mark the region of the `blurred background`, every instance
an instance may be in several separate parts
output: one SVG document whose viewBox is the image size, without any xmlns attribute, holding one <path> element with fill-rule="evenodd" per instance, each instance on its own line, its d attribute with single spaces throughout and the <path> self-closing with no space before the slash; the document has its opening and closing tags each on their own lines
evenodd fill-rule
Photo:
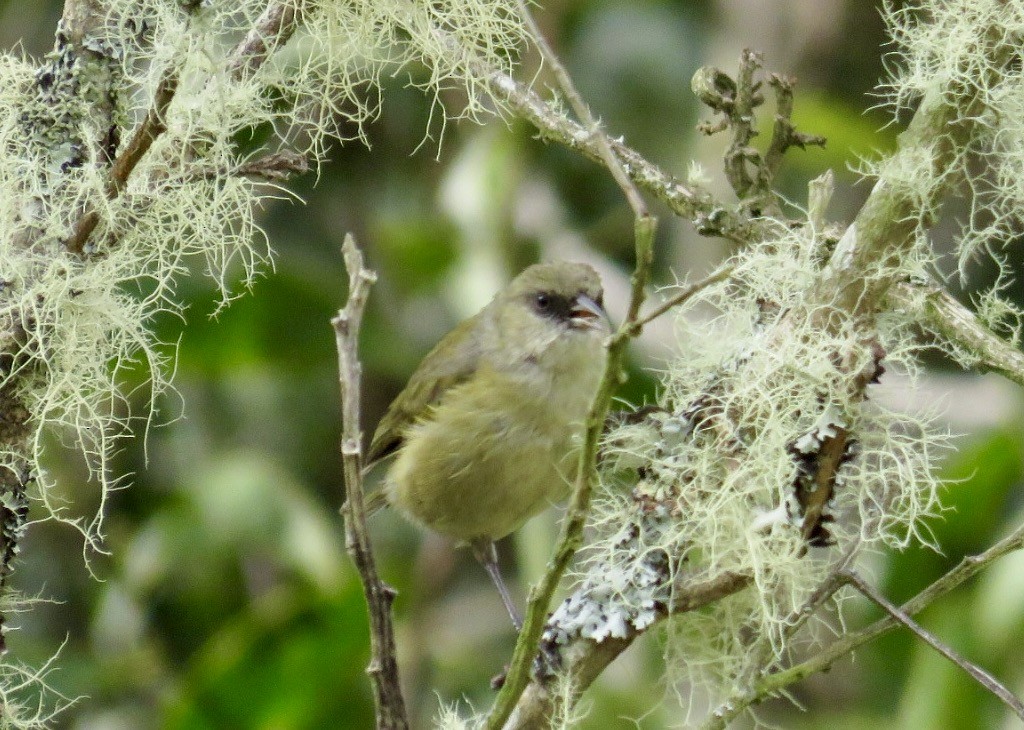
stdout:
<svg viewBox="0 0 1024 730">
<path fill-rule="evenodd" d="M 13 620 L 12 656 L 36 667 L 61 650 L 47 681 L 65 697 L 80 698 L 56 723 L 65 728 L 366 728 L 373 720 L 364 668 L 368 657 L 363 595 L 342 543 L 337 361 L 329 319 L 344 302 L 346 281 L 339 250 L 345 231 L 354 232 L 379 275 L 363 330 L 365 427 L 369 432 L 422 356 L 456 322 L 477 310 L 517 270 L 541 258 L 590 260 L 604 275 L 612 318 L 622 318 L 630 261 L 632 216 L 607 173 L 559 147 L 544 145 L 522 122 L 450 123 L 439 144 L 437 119 L 430 128 L 430 101 L 402 74 L 387 81 L 382 117 L 366 129 L 372 146 L 336 145 L 319 177 L 308 175 L 289 186 L 306 202 L 281 200 L 268 205 L 261 220 L 277 253 L 275 269 L 215 319 L 216 293 L 199 278 L 182 281 L 187 323 L 169 316 L 156 323 L 162 341 L 178 344 L 177 393 L 159 401 L 160 427 L 126 442 L 112 469 L 130 477 L 107 503 L 105 555 L 86 553 L 75 530 L 50 522 L 31 526 L 14 579 L 19 591 L 46 600 Z M 897 132 L 870 93 L 883 73 L 884 31 L 877 2 L 862 0 L 548 0 L 537 17 L 605 126 L 665 169 L 684 176 L 693 159 L 707 169 L 722 196 L 721 140 L 701 138 L 693 129 L 701 114 L 688 88 L 696 67 L 713 63 L 732 73 L 742 47 L 763 51 L 768 69 L 798 76 L 796 122 L 802 131 L 827 135 L 826 150 L 792 151 L 784 168 L 782 190 L 796 202 L 805 202 L 807 180 L 832 167 L 839 181 L 829 216 L 848 221 L 869 189 L 848 169 L 861 156 L 892 148 Z M 440 702 L 489 705 L 488 679 L 503 668 L 515 640 L 496 593 L 472 557 L 383 513 L 371 523 L 382 575 L 397 588 L 397 641 L 414 725 L 428 728 Z M 964 374 L 936 358 L 918 395 L 910 397 L 898 375 L 889 377 L 877 396 L 912 410 L 942 402 L 960 450 L 946 460 L 948 513 L 931 524 L 943 554 L 919 548 L 870 558 L 870 571 L 892 600 L 904 600 L 969 553 L 981 550 L 1023 518 L 1024 435 L 1021 394 L 1000 379 Z M 761 719 L 785 728 L 1011 728 L 1001 705 L 950 664 L 905 632 L 895 632 L 793 689 L 794 703 L 776 700 L 757 709 Z M 1024 555 L 1015 555 L 923 612 L 922 623 L 1019 692 L 1024 692 Z M 588 695 L 590 728 L 683 727 L 688 719 L 662 682 L 658 640 L 648 636 L 617 661 Z M 702 275 L 729 251 L 723 243 L 696 237 L 691 226 L 654 203 L 658 215 L 657 282 Z M 50 50 L 59 0 L 0 0 L 0 45 L 36 55 Z M 550 513 L 536 519 L 500 547 L 518 597 L 543 568 L 558 521 Z M 100 496 L 77 458 L 54 438 L 49 464 L 71 516 L 93 514 Z M 652 370 L 671 351 L 672 331 L 663 325 L 635 346 L 623 400 L 639 404 L 657 392 Z M 850 600 L 847 623 L 856 627 L 878 616 L 872 607 Z M 992 271 L 979 265 L 970 286 L 991 281 Z M 945 223 L 936 245 L 946 247 L 955 226 Z M 145 384 L 145 372 L 128 375 L 126 388 Z M 145 413 L 146 388 L 140 387 L 135 412 Z M 528 55 L 522 77 L 530 79 L 537 60 Z M 965 207 L 953 199 L 946 221 Z"/>
</svg>

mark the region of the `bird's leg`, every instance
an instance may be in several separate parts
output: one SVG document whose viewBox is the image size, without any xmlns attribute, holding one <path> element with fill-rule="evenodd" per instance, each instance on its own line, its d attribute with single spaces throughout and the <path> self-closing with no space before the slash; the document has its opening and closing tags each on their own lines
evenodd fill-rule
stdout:
<svg viewBox="0 0 1024 730">
<path fill-rule="evenodd" d="M 490 540 L 481 539 L 472 541 L 470 545 L 475 557 L 485 569 L 495 585 L 507 610 L 517 633 L 522 627 L 522 620 L 501 575 L 498 564 L 496 550 L 494 542 Z"/>
</svg>

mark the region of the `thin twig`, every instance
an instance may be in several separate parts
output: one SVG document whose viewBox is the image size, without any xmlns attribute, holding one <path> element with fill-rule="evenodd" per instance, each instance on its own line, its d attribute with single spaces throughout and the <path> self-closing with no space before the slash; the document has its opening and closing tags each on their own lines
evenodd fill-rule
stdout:
<svg viewBox="0 0 1024 730">
<path fill-rule="evenodd" d="M 271 181 L 285 181 L 296 175 L 304 174 L 309 171 L 309 162 L 305 155 L 292 151 L 284 150 L 275 153 L 271 153 L 239 165 L 233 173 L 236 175 Z"/>
<path fill-rule="evenodd" d="M 758 93 L 760 82 L 755 82 L 755 75 L 763 63 L 761 55 L 749 49 L 745 49 L 741 52 L 739 69 L 736 80 L 736 93 L 734 101 L 728 111 L 729 125 L 733 130 L 732 139 L 725 153 L 725 171 L 727 179 L 739 198 L 744 199 L 754 184 L 754 180 L 747 168 L 748 162 L 753 162 L 757 169 L 762 165 L 760 155 L 751 145 L 752 139 L 757 134 L 754 109 L 764 101 Z"/>
<path fill-rule="evenodd" d="M 155 141 L 166 129 L 165 119 L 167 110 L 177 91 L 179 80 L 177 69 L 172 66 L 165 71 L 154 94 L 153 103 L 144 120 L 136 130 L 125 149 L 115 159 L 109 174 L 105 192 L 107 197 L 112 200 L 118 197 L 123 190 L 131 173 Z M 82 216 L 65 243 L 65 248 L 73 254 L 80 255 L 84 253 L 86 242 L 100 221 L 100 214 L 94 208 Z"/>
<path fill-rule="evenodd" d="M 583 100 L 565 67 L 544 36 L 532 15 L 525 0 L 517 0 L 519 12 L 544 62 L 551 67 L 558 84 L 581 123 L 589 130 L 596 143 L 603 163 L 623 192 L 636 218 L 646 217 L 648 213 L 647 207 L 642 197 L 611 148 L 607 135 L 599 123 L 593 116 L 587 103 Z"/>
<path fill-rule="evenodd" d="M 371 285 L 376 279 L 376 274 L 365 268 L 362 255 L 350 233 L 345 240 L 342 248 L 349 276 L 349 289 L 347 304 L 331 321 L 335 332 L 339 363 L 339 378 L 341 390 L 343 428 L 341 445 L 346 493 L 342 510 L 345 520 L 346 547 L 360 575 L 369 614 L 371 649 L 371 659 L 366 671 L 370 676 L 375 698 L 377 729 L 400 730 L 409 726 L 400 684 L 391 614 L 391 607 L 395 594 L 393 589 L 381 581 L 377 571 L 367 528 L 362 479 L 362 435 L 360 423 L 360 396 L 361 366 L 358 356 L 358 339 L 363 314 Z"/>
<path fill-rule="evenodd" d="M 676 214 L 692 221 L 700 235 L 721 237 L 738 243 L 745 243 L 760 240 L 768 234 L 769 228 L 763 221 L 751 220 L 734 207 L 722 204 L 707 190 L 693 183 L 685 183 L 654 165 L 637 152 L 620 141 L 612 139 L 607 141 L 628 176 L 641 188 L 665 204 Z M 595 162 L 603 163 L 603 157 L 596 138 L 583 126 L 568 118 L 528 87 L 499 70 L 478 64 L 477 71 L 486 81 L 493 96 L 522 118 L 534 125 L 542 138 L 557 142 Z"/>
<path fill-rule="evenodd" d="M 643 327 L 675 307 L 684 303 L 697 294 L 710 286 L 725 280 L 731 276 L 734 270 L 734 266 L 725 266 L 699 281 L 684 288 L 635 322 L 630 333 L 633 337 L 639 336 Z"/>
<path fill-rule="evenodd" d="M 859 574 L 852 570 L 846 570 L 842 575 L 866 597 L 887 612 L 891 617 L 905 626 L 926 643 L 963 670 L 1010 708 L 1020 719 L 1024 721 L 1024 703 L 993 676 L 961 655 L 933 634 L 925 629 L 900 608 L 892 603 L 880 592 L 861 578 Z"/>
<path fill-rule="evenodd" d="M 227 68 L 234 80 L 241 80 L 253 73 L 264 63 L 274 51 L 289 40 L 302 20 L 306 0 L 285 0 L 270 4 L 253 27 L 230 54 Z"/>
<path fill-rule="evenodd" d="M 890 615 L 879 620 L 864 629 L 845 636 L 812 657 L 797 665 L 765 676 L 757 682 L 753 696 L 740 711 L 750 704 L 778 692 L 787 686 L 814 674 L 828 669 L 836 661 L 863 645 L 900 625 L 898 621 Z M 902 612 L 911 617 L 935 600 L 959 586 L 1005 555 L 1024 548 L 1024 525 L 1020 525 L 1010 534 L 980 555 L 965 557 L 957 566 L 946 573 L 900 607 Z"/>
</svg>

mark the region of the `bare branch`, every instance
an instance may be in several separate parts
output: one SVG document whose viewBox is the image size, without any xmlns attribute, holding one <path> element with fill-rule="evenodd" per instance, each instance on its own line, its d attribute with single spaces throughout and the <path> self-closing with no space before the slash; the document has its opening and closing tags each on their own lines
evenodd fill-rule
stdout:
<svg viewBox="0 0 1024 730">
<path fill-rule="evenodd" d="M 863 645 L 900 625 L 897 619 L 890 615 L 879 620 L 862 630 L 848 634 L 809 659 L 790 668 L 769 674 L 758 680 L 752 692 L 744 698 L 736 698 L 731 705 L 730 718 L 738 716 L 748 707 L 813 674 L 827 670 L 838 660 Z M 1000 558 L 1010 553 L 1024 548 L 1024 524 L 980 555 L 965 557 L 960 563 L 900 607 L 901 611 L 908 616 L 915 614 L 940 597 L 948 593 L 979 573 Z"/>
<path fill-rule="evenodd" d="M 238 166 L 234 172 L 235 175 L 270 181 L 281 182 L 285 181 L 296 175 L 304 174 L 309 171 L 309 162 L 305 156 L 291 151 L 281 151 L 263 156 Z"/>
<path fill-rule="evenodd" d="M 643 327 L 675 307 L 684 303 L 708 287 L 727 279 L 733 274 L 734 266 L 724 266 L 703 279 L 685 287 L 680 291 L 636 321 L 630 333 L 633 337 L 639 336 Z"/>
<path fill-rule="evenodd" d="M 519 12 L 541 54 L 543 61 L 551 67 L 560 88 L 568 100 L 570 105 L 583 125 L 591 130 L 591 134 L 595 140 L 603 163 L 623 192 L 633 211 L 636 218 L 648 217 L 648 211 L 642 197 L 623 168 L 622 162 L 613 153 L 608 137 L 598 121 L 593 116 L 588 105 L 578 92 L 569 74 L 537 25 L 529 9 L 525 0 L 517 0 Z"/>
<path fill-rule="evenodd" d="M 884 610 L 894 619 L 905 626 L 926 643 L 966 672 L 987 690 L 993 694 L 1011 709 L 1020 719 L 1024 722 L 1024 703 L 995 678 L 987 672 L 965 658 L 915 621 L 903 610 L 892 603 L 880 592 L 861 578 L 855 571 L 849 570 L 842 573 L 848 583 L 852 585 L 866 597 Z"/>
<path fill-rule="evenodd" d="M 346 494 L 342 511 L 345 519 L 346 547 L 359 573 L 368 607 L 371 644 L 371 660 L 367 669 L 374 691 L 378 730 L 402 730 L 409 726 L 400 684 L 391 614 L 391 605 L 396 594 L 391 587 L 382 582 L 377 572 L 366 520 L 362 478 L 362 435 L 360 423 L 360 398 L 361 366 L 358 356 L 358 337 L 370 287 L 376 279 L 376 274 L 365 268 L 362 255 L 352 235 L 348 234 L 344 240 L 343 251 L 349 276 L 348 300 L 344 308 L 332 319 L 338 352 L 343 424 L 341 447 L 343 460 Z"/>
</svg>

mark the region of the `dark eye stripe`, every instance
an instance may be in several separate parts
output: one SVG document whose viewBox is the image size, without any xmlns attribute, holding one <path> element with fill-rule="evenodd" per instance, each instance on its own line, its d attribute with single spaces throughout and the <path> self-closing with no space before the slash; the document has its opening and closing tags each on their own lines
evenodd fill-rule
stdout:
<svg viewBox="0 0 1024 730">
<path fill-rule="evenodd" d="M 543 292 L 532 296 L 532 306 L 539 314 L 552 319 L 560 321 L 567 321 L 571 316 L 573 302 L 569 297 L 549 292 Z"/>
</svg>

